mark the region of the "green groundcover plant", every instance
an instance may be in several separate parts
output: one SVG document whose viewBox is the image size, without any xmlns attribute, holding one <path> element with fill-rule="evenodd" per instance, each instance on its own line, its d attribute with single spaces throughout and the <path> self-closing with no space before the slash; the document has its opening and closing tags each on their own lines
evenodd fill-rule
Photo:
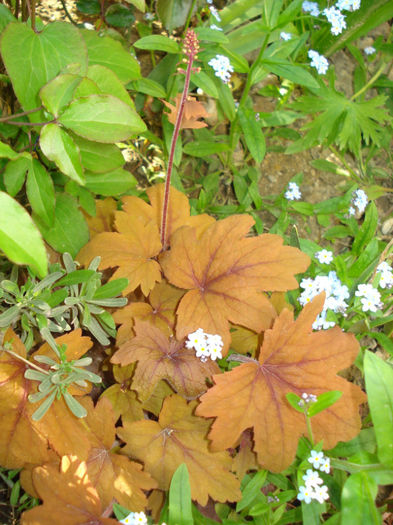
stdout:
<svg viewBox="0 0 393 525">
<path fill-rule="evenodd" d="M 9 506 L 23 525 L 142 524 L 199 525 L 252 523 L 256 525 L 390 523 L 393 503 L 389 488 L 393 483 L 393 287 L 391 219 L 381 213 L 380 199 L 391 196 L 393 98 L 391 26 L 393 6 L 390 0 L 347 0 L 310 2 L 298 0 L 166 1 L 127 0 L 126 4 L 93 0 L 78 0 L 77 17 L 63 4 L 67 22 L 44 22 L 34 1 L 0 3 L 1 108 L 0 127 L 0 476 L 9 493 Z M 284 153 L 289 157 L 319 145 L 330 154 L 312 161 L 313 169 L 343 177 L 334 197 L 311 204 L 302 198 L 304 174 L 296 171 L 273 195 L 263 195 L 265 154 Z M 341 90 L 336 58 L 341 52 L 351 59 L 353 67 L 347 91 Z M 270 100 L 270 112 L 256 110 L 255 97 Z M 308 224 L 313 217 L 322 233 L 316 238 Z"/>
</svg>

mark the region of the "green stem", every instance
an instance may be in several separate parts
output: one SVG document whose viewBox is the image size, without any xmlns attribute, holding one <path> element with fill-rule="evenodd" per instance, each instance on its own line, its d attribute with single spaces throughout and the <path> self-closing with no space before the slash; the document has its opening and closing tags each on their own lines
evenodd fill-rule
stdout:
<svg viewBox="0 0 393 525">
<path fill-rule="evenodd" d="M 187 18 L 185 24 L 184 30 L 183 33 L 183 37 L 184 37 L 187 31 L 191 20 L 192 14 L 194 10 L 196 4 L 196 0 L 192 0 L 192 3 L 188 12 Z"/>
<path fill-rule="evenodd" d="M 30 110 L 15 114 L 0 118 L 0 122 L 6 122 L 13 119 L 28 115 L 29 114 L 37 112 L 44 108 L 41 106 L 37 108 L 35 108 Z"/>
<path fill-rule="evenodd" d="M 308 416 L 306 410 L 305 413 L 306 424 L 310 440 L 312 446 L 314 446 L 314 438 L 311 425 L 311 418 Z"/>
<path fill-rule="evenodd" d="M 376 72 L 362 88 L 353 95 L 350 99 L 352 101 L 370 88 L 370 87 L 379 77 L 383 72 L 388 64 L 384 63 L 383 62 Z"/>
<path fill-rule="evenodd" d="M 361 180 L 354 170 L 352 169 L 346 161 L 343 155 L 342 155 L 335 149 L 333 145 L 329 145 L 329 149 L 339 158 L 345 167 L 353 177 L 354 178 L 358 181 L 356 182 L 361 182 Z"/>
</svg>

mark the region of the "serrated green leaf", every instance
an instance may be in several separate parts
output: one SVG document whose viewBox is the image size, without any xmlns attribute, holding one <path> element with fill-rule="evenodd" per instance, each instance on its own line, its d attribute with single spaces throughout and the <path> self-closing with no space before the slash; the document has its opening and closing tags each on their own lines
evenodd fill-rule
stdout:
<svg viewBox="0 0 393 525">
<path fill-rule="evenodd" d="M 33 211 L 46 226 L 50 226 L 54 220 L 55 197 L 54 185 L 52 179 L 47 171 L 41 163 L 37 159 L 32 159 L 28 171 L 26 186 L 27 195 Z"/>
<path fill-rule="evenodd" d="M 71 129 L 74 133 L 87 139 L 99 142 L 110 143 L 126 140 L 132 136 L 143 132 L 146 128 L 144 123 L 135 110 L 117 98 L 110 95 L 90 95 L 90 96 L 74 100 L 61 114 L 58 121 L 67 128 Z"/>
<path fill-rule="evenodd" d="M 70 135 L 57 124 L 48 124 L 42 128 L 40 138 L 40 145 L 43 152 L 46 156 L 56 164 L 60 171 L 78 183 L 83 185 L 85 182 L 79 149 Z"/>
<path fill-rule="evenodd" d="M 78 75 L 68 74 L 61 74 L 56 77 L 40 89 L 39 95 L 45 107 L 56 117 L 58 116 L 60 110 L 69 104 L 71 101 L 75 90 L 83 78 Z"/>
<path fill-rule="evenodd" d="M 8 162 L 5 168 L 3 175 L 4 184 L 8 192 L 11 196 L 15 196 L 21 189 L 25 181 L 27 171 L 30 165 L 31 160 L 25 157 L 20 157 L 15 159 Z"/>
<path fill-rule="evenodd" d="M 87 46 L 88 54 L 88 60 L 89 66 L 97 64 L 111 69 L 124 84 L 137 79 L 141 78 L 140 67 L 138 63 L 134 57 L 122 47 L 120 43 L 107 36 L 101 37 L 94 31 L 82 30 L 82 36 Z"/>
<path fill-rule="evenodd" d="M 105 196 L 113 196 L 122 195 L 137 184 L 135 177 L 128 171 L 121 168 L 105 173 L 92 173 L 86 172 L 86 187 L 93 192 Z"/>
<path fill-rule="evenodd" d="M 15 93 L 24 110 L 28 110 L 40 107 L 41 103 L 39 96 L 40 89 L 63 70 L 68 64 L 75 63 L 80 64 L 80 74 L 85 74 L 87 67 L 87 53 L 79 30 L 71 24 L 63 22 L 54 22 L 45 26 L 41 32 L 37 33 L 23 23 L 10 23 L 3 33 L 0 46 L 4 63 L 13 85 Z M 34 122 L 45 121 L 43 110 L 29 115 L 29 121 Z"/>
<path fill-rule="evenodd" d="M 101 93 L 111 95 L 121 100 L 134 109 L 134 105 L 127 91 L 122 83 L 112 70 L 104 66 L 95 64 L 97 65 L 88 66 L 87 77 L 94 82 L 99 89 Z"/>
<path fill-rule="evenodd" d="M 386 362 L 371 352 L 367 351 L 364 358 L 364 368 L 366 388 L 371 415 L 374 425 L 378 449 L 378 456 L 381 462 L 387 466 L 393 468 L 393 442 L 392 438 L 393 434 L 393 369 L 392 365 Z"/>
<path fill-rule="evenodd" d="M 57 194 L 55 210 L 55 217 L 53 225 L 49 228 L 37 221 L 42 234 L 50 246 L 60 253 L 69 252 L 73 258 L 89 240 L 89 234 L 86 222 L 73 197 L 67 194 Z"/>
<path fill-rule="evenodd" d="M 0 248 L 13 263 L 30 265 L 35 272 L 42 278 L 47 274 L 47 257 L 45 247 L 40 234 L 26 210 L 14 199 L 4 192 L 0 192 Z"/>
</svg>

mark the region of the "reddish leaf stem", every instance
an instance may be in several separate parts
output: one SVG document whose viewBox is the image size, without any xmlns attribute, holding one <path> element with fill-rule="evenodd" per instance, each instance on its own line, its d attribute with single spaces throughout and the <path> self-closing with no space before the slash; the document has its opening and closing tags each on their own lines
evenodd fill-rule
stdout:
<svg viewBox="0 0 393 525">
<path fill-rule="evenodd" d="M 163 251 L 167 250 L 167 241 L 166 236 L 167 220 L 169 201 L 170 184 L 176 145 L 180 130 L 186 101 L 188 93 L 193 62 L 196 57 L 197 47 L 197 42 L 195 34 L 192 30 L 187 31 L 186 40 L 187 36 L 191 39 L 195 38 L 195 49 L 193 48 L 187 54 L 189 58 L 185 76 L 185 80 L 183 90 L 172 136 L 166 177 L 161 224 L 161 242 Z"/>
</svg>

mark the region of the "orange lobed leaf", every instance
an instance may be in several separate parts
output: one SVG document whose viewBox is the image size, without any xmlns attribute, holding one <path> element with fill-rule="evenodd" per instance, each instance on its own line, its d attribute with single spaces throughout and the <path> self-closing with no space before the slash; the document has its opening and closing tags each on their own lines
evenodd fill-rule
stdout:
<svg viewBox="0 0 393 525">
<path fill-rule="evenodd" d="M 114 215 L 117 208 L 116 202 L 112 197 L 108 197 L 104 199 L 98 199 L 95 201 L 96 205 L 96 215 L 93 217 L 88 214 L 84 212 L 84 214 L 89 230 L 90 234 L 90 238 L 92 238 L 99 233 L 105 232 L 109 232 L 113 231 L 114 219 Z"/>
<path fill-rule="evenodd" d="M 116 311 L 113 316 L 115 322 L 122 325 L 118 328 L 116 341 L 118 346 L 135 336 L 133 328 L 135 318 L 142 320 L 147 321 L 156 326 L 169 335 L 173 332 L 175 321 L 175 312 L 180 299 L 184 292 L 171 285 L 164 280 L 156 285 L 149 295 L 149 303 L 134 302 Z"/>
<path fill-rule="evenodd" d="M 119 522 L 114 519 L 103 517 L 104 509 L 97 493 L 88 477 L 86 464 L 74 456 L 64 456 L 61 461 L 60 467 L 50 464 L 35 468 L 33 472 L 33 482 L 36 490 L 45 503 L 22 514 L 21 525 L 52 525 L 59 522 L 63 525 L 81 525 L 85 524 L 106 525 L 115 525 Z"/>
<path fill-rule="evenodd" d="M 207 123 L 198 120 L 209 116 L 202 103 L 196 100 L 192 97 L 188 96 L 185 102 L 183 115 L 181 123 L 181 129 L 187 129 L 185 128 L 194 129 L 207 127 Z M 161 100 L 163 103 L 170 111 L 167 116 L 169 121 L 174 125 L 180 108 L 180 103 L 182 95 L 180 93 L 176 95 L 175 105 L 171 104 L 165 100 Z"/>
<path fill-rule="evenodd" d="M 138 363 L 133 377 L 132 388 L 138 392 L 141 401 L 146 401 L 151 396 L 156 385 L 161 379 L 165 379 L 173 388 L 177 392 L 189 399 L 195 398 L 207 390 L 206 378 L 210 378 L 215 373 L 219 373 L 220 369 L 214 361 L 210 360 L 204 363 L 195 355 L 195 351 L 185 348 L 183 340 L 179 341 L 171 336 L 169 337 L 158 328 L 147 322 L 136 320 L 135 325 L 136 337 L 122 345 L 115 353 L 111 359 L 111 363 L 125 365 L 138 361 Z"/>
<path fill-rule="evenodd" d="M 126 443 L 123 452 L 144 462 L 146 470 L 157 480 L 160 489 L 168 490 L 174 472 L 181 463 L 186 463 L 190 476 L 190 482 L 192 499 L 205 506 L 210 495 L 215 501 L 236 501 L 241 498 L 241 494 L 238 481 L 230 471 L 232 460 L 226 452 L 209 452 L 205 436 L 210 424 L 207 421 L 192 415 L 196 402 L 187 403 L 180 395 L 173 395 L 165 400 L 158 421 L 146 420 L 130 423 L 125 423 L 118 431 L 119 437 Z"/>
<path fill-rule="evenodd" d="M 229 321 L 246 327 L 258 332 L 269 328 L 277 312 L 262 291 L 284 291 L 299 286 L 293 274 L 303 272 L 309 264 L 309 257 L 295 248 L 282 245 L 283 239 L 276 235 L 266 234 L 255 237 L 245 237 L 254 222 L 250 215 L 235 215 L 210 225 L 199 236 L 193 228 L 185 227 L 178 229 L 171 237 L 171 250 L 160 259 L 161 265 L 168 280 L 177 287 L 189 290 L 181 299 L 177 312 L 178 318 L 176 330 L 178 338 L 183 338 L 200 327 L 208 333 L 221 335 L 224 341 L 224 350 L 228 349 L 230 340 Z"/>
<path fill-rule="evenodd" d="M 299 437 L 306 432 L 304 415 L 291 408 L 285 397 L 288 392 L 299 394 L 306 393 L 318 395 L 326 391 L 339 390 L 344 394 L 337 403 L 312 418 L 313 433 L 317 442 L 323 439 L 323 448 L 330 449 L 339 441 L 348 441 L 360 432 L 359 404 L 365 401 L 365 396 L 360 388 L 335 374 L 352 364 L 360 348 L 354 335 L 343 333 L 338 326 L 325 331 L 312 332 L 312 324 L 324 305 L 323 293 L 306 306 L 294 322 L 292 311 L 284 310 L 276 320 L 272 329 L 265 332 L 258 361 L 251 360 L 221 375 L 214 376 L 215 385 L 201 397 L 196 413 L 201 416 L 216 418 L 209 434 L 212 450 L 222 450 L 235 445 L 244 429 L 254 428 L 254 450 L 262 467 L 275 472 L 280 472 L 289 466 L 294 458 Z"/>
<path fill-rule="evenodd" d="M 20 360 L 4 351 L 0 351 L 0 465 L 9 469 L 20 468 L 29 463 L 40 464 L 48 460 L 47 440 L 44 434 L 39 431 L 31 417 L 37 406 L 28 401 L 28 394 L 35 392 L 33 382 L 28 380 L 24 376 L 27 366 Z M 9 344 L 12 351 L 25 359 L 27 358 L 25 347 L 17 335 L 9 328 L 4 337 L 3 345 Z"/>
<path fill-rule="evenodd" d="M 142 471 L 142 466 L 130 461 L 127 457 L 117 454 L 113 448 L 115 441 L 115 419 L 110 401 L 102 397 L 94 407 L 92 399 L 87 397 L 81 402 L 87 410 L 87 416 L 85 422 L 89 430 L 88 436 L 90 443 L 90 450 L 86 461 L 88 477 L 96 490 L 104 507 L 108 506 L 114 497 L 122 505 L 135 511 L 141 511 L 147 506 L 147 499 L 142 490 L 149 490 L 158 486 L 148 473 Z"/>
<path fill-rule="evenodd" d="M 123 198 L 123 210 L 115 212 L 115 224 L 116 232 L 105 232 L 99 233 L 87 244 L 83 247 L 77 256 L 77 261 L 86 266 L 98 254 L 101 258 L 99 269 L 113 268 L 118 267 L 111 279 L 126 277 L 129 281 L 127 288 L 123 291 L 123 295 L 127 295 L 139 286 L 145 296 L 153 289 L 156 283 L 161 281 L 161 267 L 155 259 L 161 251 L 160 231 L 164 184 L 159 184 L 147 190 L 151 205 L 136 197 L 128 196 Z M 205 215 L 190 217 L 190 208 L 187 197 L 171 186 L 170 190 L 167 229 L 167 237 L 170 238 L 171 233 L 184 224 L 194 225 L 201 231 L 215 220 Z"/>
</svg>

